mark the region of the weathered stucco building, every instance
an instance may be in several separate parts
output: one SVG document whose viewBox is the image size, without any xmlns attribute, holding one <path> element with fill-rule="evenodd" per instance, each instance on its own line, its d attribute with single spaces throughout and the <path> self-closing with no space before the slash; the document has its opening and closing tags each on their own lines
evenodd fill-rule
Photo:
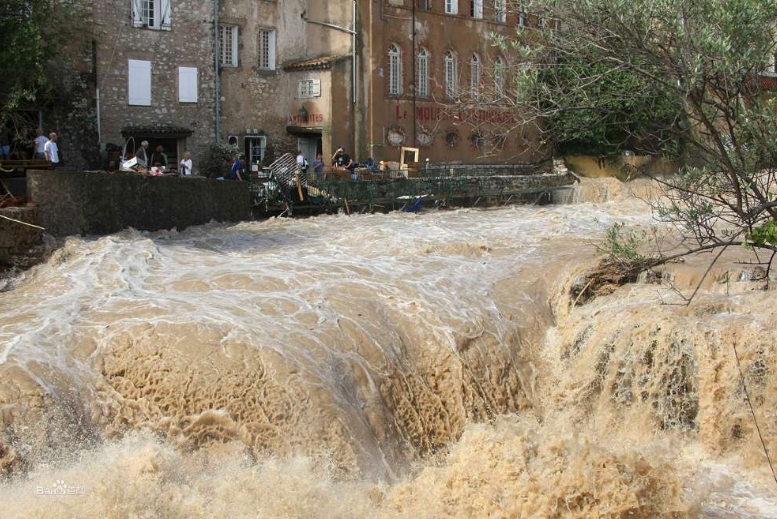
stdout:
<svg viewBox="0 0 777 519">
<path fill-rule="evenodd" d="M 106 166 L 114 166 L 127 138 L 150 141 L 152 149 L 161 144 L 172 162 L 188 149 L 197 157 L 212 141 L 228 141 L 244 152 L 253 166 L 268 162 L 281 153 L 302 149 L 311 163 L 318 151 L 327 159 L 341 145 L 356 159 L 398 160 L 400 146 L 420 147 L 420 161 L 463 163 L 536 162 L 545 155 L 536 145 L 536 134 L 516 120 L 514 109 L 502 101 L 510 94 L 508 69 L 516 60 L 492 45 L 492 33 L 514 36 L 521 25 L 530 32 L 541 27 L 541 20 L 526 13 L 509 10 L 507 0 L 88 0 L 90 43 L 79 60 L 87 78 L 79 104 L 82 127 L 91 123 L 92 133 L 82 132 L 83 148 L 99 150 Z"/>
</svg>

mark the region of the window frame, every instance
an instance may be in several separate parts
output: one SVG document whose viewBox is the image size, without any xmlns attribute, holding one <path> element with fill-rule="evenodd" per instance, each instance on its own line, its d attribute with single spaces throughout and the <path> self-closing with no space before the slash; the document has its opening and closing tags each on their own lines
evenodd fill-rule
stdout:
<svg viewBox="0 0 777 519">
<path fill-rule="evenodd" d="M 445 14 L 454 15 L 458 14 L 458 0 L 444 0 L 444 8 Z"/>
<path fill-rule="evenodd" d="M 495 0 L 494 7 L 494 18 L 497 23 L 507 23 L 507 0 Z M 521 8 L 520 13 L 523 12 Z M 521 15 L 519 13 L 519 18 Z"/>
<path fill-rule="evenodd" d="M 298 99 L 310 99 L 318 97 L 321 97 L 321 80 L 312 78 L 298 79 Z"/>
<path fill-rule="evenodd" d="M 452 50 L 447 50 L 444 55 L 443 63 L 444 65 L 444 75 L 445 97 L 450 100 L 455 100 L 458 96 L 458 60 L 456 55 Z"/>
<path fill-rule="evenodd" d="M 470 94 L 473 99 L 479 99 L 481 91 L 481 86 L 480 82 L 482 77 L 482 61 L 480 57 L 477 53 L 473 53 L 470 59 Z"/>
<path fill-rule="evenodd" d="M 483 19 L 484 15 L 483 0 L 470 0 L 470 4 L 471 14 L 472 18 L 477 19 Z"/>
<path fill-rule="evenodd" d="M 264 72 L 275 72 L 277 64 L 276 55 L 277 33 L 276 28 L 264 27 L 258 29 L 257 62 L 257 69 Z"/>
<path fill-rule="evenodd" d="M 403 94 L 402 81 L 402 53 L 401 48 L 397 43 L 392 43 L 389 45 L 388 56 L 389 60 L 388 67 L 388 91 L 390 96 L 398 97 Z"/>
<path fill-rule="evenodd" d="M 504 91 L 505 63 L 501 56 L 497 56 L 494 61 L 494 92 L 496 101 L 502 101 L 505 97 Z"/>
<path fill-rule="evenodd" d="M 153 30 L 171 30 L 171 26 L 172 0 L 131 0 L 131 12 L 132 26 L 138 28 L 143 28 Z M 147 4 L 151 4 L 153 8 L 153 20 L 149 20 L 148 16 L 144 14 Z"/>
<path fill-rule="evenodd" d="M 235 68 L 239 66 L 239 57 L 238 49 L 239 45 L 238 41 L 239 33 L 239 26 L 232 24 L 219 24 L 219 66 L 222 68 Z M 228 28 L 229 32 L 230 46 L 231 49 L 230 62 L 225 61 L 227 47 L 223 44 L 227 40 L 225 32 Z"/>
<path fill-rule="evenodd" d="M 416 96 L 426 98 L 430 96 L 430 54 L 427 48 L 421 47 L 418 51 L 416 68 L 417 72 Z"/>
</svg>

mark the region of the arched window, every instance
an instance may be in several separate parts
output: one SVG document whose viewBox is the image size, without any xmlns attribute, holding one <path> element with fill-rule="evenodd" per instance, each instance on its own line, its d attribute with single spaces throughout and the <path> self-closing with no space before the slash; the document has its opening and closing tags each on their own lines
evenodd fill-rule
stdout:
<svg viewBox="0 0 777 519">
<path fill-rule="evenodd" d="M 401 54 L 400 48 L 395 44 L 391 44 L 389 47 L 389 74 L 389 94 L 392 95 L 398 96 L 402 94 L 402 77 Z"/>
<path fill-rule="evenodd" d="M 502 100 L 504 96 L 504 83 L 505 67 L 504 62 L 501 57 L 496 57 L 494 64 L 494 92 L 496 100 Z"/>
<path fill-rule="evenodd" d="M 473 54 L 471 58 L 471 65 L 470 88 L 471 96 L 475 98 L 479 97 L 480 91 L 481 67 L 481 62 L 479 57 L 477 54 Z"/>
<path fill-rule="evenodd" d="M 418 54 L 417 61 L 417 95 L 420 97 L 429 97 L 429 86 L 430 82 L 429 71 L 429 53 L 425 48 L 421 48 Z"/>
<path fill-rule="evenodd" d="M 445 85 L 446 97 L 449 99 L 453 99 L 457 97 L 458 93 L 458 82 L 457 59 L 453 52 L 449 50 L 444 54 L 444 65 Z"/>
</svg>

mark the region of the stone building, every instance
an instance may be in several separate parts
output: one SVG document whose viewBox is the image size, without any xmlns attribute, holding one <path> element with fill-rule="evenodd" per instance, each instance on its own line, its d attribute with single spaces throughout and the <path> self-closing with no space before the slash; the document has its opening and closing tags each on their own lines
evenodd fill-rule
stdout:
<svg viewBox="0 0 777 519">
<path fill-rule="evenodd" d="M 519 3 L 500 0 L 384 0 L 371 2 L 360 14 L 362 49 L 359 62 L 366 72 L 359 88 L 368 109 L 362 116 L 366 139 L 358 145 L 368 156 L 397 159 L 400 146 L 419 147 L 421 161 L 428 159 L 434 163 L 486 163 L 537 162 L 547 156 L 547 150 L 540 146 L 537 128 L 533 125 L 524 125 L 517 117 L 515 88 L 510 83 L 510 70 L 519 64 L 515 55 L 494 45 L 494 33 L 510 38 L 530 38 L 545 26 L 543 19 L 522 10 Z"/>
<path fill-rule="evenodd" d="M 151 151 L 161 144 L 172 163 L 187 149 L 198 152 L 215 139 L 215 73 L 213 35 L 214 6 L 212 2 L 197 0 L 94 0 L 92 4 L 93 18 L 92 30 L 96 49 L 96 103 L 100 147 L 106 154 L 106 158 L 116 160 L 118 153 L 111 151 L 122 147 L 128 137 L 133 137 L 137 147 L 143 139 L 149 140 Z"/>
<path fill-rule="evenodd" d="M 544 157 L 543 149 L 536 149 L 537 133 L 520 125 L 502 96 L 508 96 L 507 68 L 517 60 L 492 46 L 491 34 L 513 35 L 521 24 L 530 31 L 541 28 L 541 19 L 519 11 L 509 11 L 505 0 L 83 0 L 89 15 L 78 63 L 83 70 L 76 121 L 86 129 L 79 138 L 86 156 L 91 148 L 106 166 L 115 166 L 127 138 L 163 146 L 171 162 L 188 149 L 197 157 L 211 143 L 219 139 L 236 145 L 256 168 L 284 152 L 304 151 L 310 162 L 321 152 L 327 160 L 340 145 L 357 159 L 398 160 L 401 146 L 420 147 L 420 161 L 460 163 L 534 162 Z"/>
</svg>

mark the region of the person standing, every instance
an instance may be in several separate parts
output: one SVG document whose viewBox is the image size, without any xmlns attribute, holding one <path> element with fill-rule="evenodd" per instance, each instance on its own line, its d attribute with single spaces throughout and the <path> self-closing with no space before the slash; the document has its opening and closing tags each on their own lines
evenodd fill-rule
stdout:
<svg viewBox="0 0 777 519">
<path fill-rule="evenodd" d="M 155 151 L 151 156 L 151 166 L 158 167 L 166 169 L 168 165 L 168 161 L 167 156 L 164 152 L 164 149 L 162 145 L 158 145 L 155 150 Z"/>
<path fill-rule="evenodd" d="M 318 153 L 314 162 L 313 167 L 317 182 L 323 180 L 323 173 L 325 166 L 321 153 Z"/>
<path fill-rule="evenodd" d="M 182 159 L 179 164 L 179 176 L 192 176 L 192 161 L 190 157 L 190 151 L 185 151 Z"/>
<path fill-rule="evenodd" d="M 149 164 L 148 163 L 148 157 L 147 150 L 149 146 L 149 142 L 145 140 L 141 142 L 141 146 L 136 150 L 135 156 L 138 165 L 147 168 Z"/>
<path fill-rule="evenodd" d="M 55 167 L 59 164 L 60 160 L 58 146 L 56 141 L 58 137 L 56 133 L 54 132 L 49 134 L 49 140 L 45 143 L 44 147 L 44 151 L 45 159 L 51 163 Z"/>
<path fill-rule="evenodd" d="M 307 160 L 304 156 L 301 150 L 298 150 L 297 157 L 296 155 L 296 160 L 298 167 L 299 171 L 307 172 L 308 164 Z"/>
<path fill-rule="evenodd" d="M 235 180 L 242 181 L 242 175 L 244 172 L 244 166 L 242 161 L 245 160 L 245 155 L 241 155 L 235 159 L 230 172 L 227 178 L 231 180 Z"/>
<path fill-rule="evenodd" d="M 46 160 L 45 150 L 45 146 L 48 140 L 43 134 L 43 128 L 36 128 L 36 135 L 37 135 L 33 141 L 33 159 L 38 160 Z"/>
<path fill-rule="evenodd" d="M 10 155 L 11 134 L 9 128 L 3 126 L 0 130 L 0 158 L 4 160 L 8 159 Z"/>
</svg>

